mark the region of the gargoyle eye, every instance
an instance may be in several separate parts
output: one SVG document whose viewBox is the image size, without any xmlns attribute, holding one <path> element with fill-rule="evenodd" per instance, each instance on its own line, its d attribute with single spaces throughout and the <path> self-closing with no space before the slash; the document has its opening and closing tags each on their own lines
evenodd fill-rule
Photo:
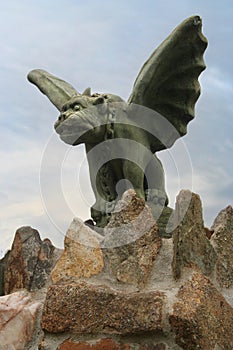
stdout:
<svg viewBox="0 0 233 350">
<path fill-rule="evenodd" d="M 98 97 L 98 99 L 97 97 L 93 103 L 93 105 L 103 104 L 104 102 L 104 98 L 102 97 Z"/>
<path fill-rule="evenodd" d="M 80 104 L 75 104 L 73 108 L 75 111 L 79 111 L 81 108 Z"/>
</svg>

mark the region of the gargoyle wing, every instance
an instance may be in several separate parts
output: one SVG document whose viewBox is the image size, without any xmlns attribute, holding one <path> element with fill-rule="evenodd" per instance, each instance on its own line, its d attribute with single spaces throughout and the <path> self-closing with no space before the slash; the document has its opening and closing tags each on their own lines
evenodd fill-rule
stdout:
<svg viewBox="0 0 233 350">
<path fill-rule="evenodd" d="M 72 96 L 79 94 L 71 85 L 64 81 L 43 70 L 39 69 L 35 69 L 28 73 L 28 80 L 32 83 L 36 85 L 42 93 L 46 95 L 60 112 L 62 107 Z"/>
<path fill-rule="evenodd" d="M 202 26 L 202 22 L 200 16 L 193 16 L 184 21 L 171 33 L 153 53 L 143 66 L 134 84 L 133 90 L 128 102 L 132 104 L 135 104 L 147 107 L 157 112 L 165 118 L 169 122 L 176 128 L 167 128 L 170 135 L 166 135 L 165 139 L 170 141 L 165 146 L 158 139 L 153 150 L 156 151 L 172 146 L 176 139 L 186 134 L 187 130 L 187 125 L 194 117 L 194 110 L 195 104 L 200 94 L 200 86 L 198 81 L 198 77 L 205 68 L 205 64 L 203 58 L 203 54 L 207 46 L 207 40 L 201 32 Z M 156 118 L 155 119 L 150 126 L 153 134 L 153 128 L 158 128 Z M 172 129 L 178 131 L 173 134 Z M 133 114 L 131 114 L 131 119 L 133 119 Z"/>
</svg>

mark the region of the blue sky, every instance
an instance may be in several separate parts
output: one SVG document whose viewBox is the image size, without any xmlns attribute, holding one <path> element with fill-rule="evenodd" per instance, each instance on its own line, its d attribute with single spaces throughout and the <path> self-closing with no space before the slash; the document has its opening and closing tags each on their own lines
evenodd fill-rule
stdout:
<svg viewBox="0 0 233 350">
<path fill-rule="evenodd" d="M 10 0 L 1 4 L 0 39 L 1 45 L 0 68 L 1 81 L 0 106 L 1 137 L 0 200 L 1 209 L 0 232 L 0 249 L 3 253 L 10 246 L 16 229 L 21 226 L 28 225 L 38 229 L 43 237 L 49 237 L 57 246 L 62 246 L 65 231 L 75 215 L 84 219 L 90 218 L 88 208 L 94 199 L 90 187 L 88 170 L 83 147 L 70 148 L 61 142 L 54 133 L 53 126 L 58 114 L 56 110 L 42 94 L 26 80 L 27 73 L 34 68 L 42 68 L 68 81 L 80 91 L 91 85 L 93 91 L 116 93 L 127 100 L 139 70 L 147 58 L 166 36 L 185 18 L 197 14 L 201 16 L 203 21 L 203 31 L 209 42 L 205 57 L 207 68 L 201 75 L 202 94 L 196 106 L 196 118 L 189 125 L 188 134 L 170 150 L 158 154 L 165 165 L 167 188 L 171 204 L 174 207 L 175 197 L 181 188 L 189 188 L 200 195 L 203 203 L 205 223 L 210 226 L 219 211 L 233 202 L 232 158 L 233 146 L 233 86 L 232 81 L 233 65 L 232 61 L 233 49 L 232 43 L 233 31 L 233 0 L 224 0 L 214 3 L 201 0 L 159 1 L 97 1 L 59 0 L 42 1 Z"/>
</svg>

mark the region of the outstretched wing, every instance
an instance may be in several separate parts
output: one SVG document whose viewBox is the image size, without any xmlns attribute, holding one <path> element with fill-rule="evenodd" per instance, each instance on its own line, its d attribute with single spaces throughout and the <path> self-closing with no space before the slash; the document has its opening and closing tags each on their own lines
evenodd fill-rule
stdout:
<svg viewBox="0 0 233 350">
<path fill-rule="evenodd" d="M 207 46 L 207 40 L 201 32 L 202 26 L 202 22 L 200 16 L 193 16 L 182 22 L 153 53 L 143 66 L 134 84 L 133 91 L 128 102 L 147 107 L 157 112 L 167 119 L 178 132 L 172 135 L 167 135 L 167 139 L 170 139 L 170 147 L 178 137 L 185 135 L 187 131 L 187 125 L 194 117 L 194 112 L 195 104 L 200 94 L 200 86 L 198 81 L 198 77 L 205 68 L 205 64 L 203 58 L 203 54 Z M 157 151 L 163 149 L 161 143 L 157 142 Z M 154 125 L 151 125 L 152 130 Z M 155 120 L 152 124 L 157 122 Z"/>
<path fill-rule="evenodd" d="M 39 69 L 35 69 L 28 73 L 28 80 L 32 83 L 36 85 L 42 93 L 46 95 L 60 112 L 62 107 L 72 96 L 79 94 L 71 85 L 64 81 L 43 70 Z"/>
</svg>

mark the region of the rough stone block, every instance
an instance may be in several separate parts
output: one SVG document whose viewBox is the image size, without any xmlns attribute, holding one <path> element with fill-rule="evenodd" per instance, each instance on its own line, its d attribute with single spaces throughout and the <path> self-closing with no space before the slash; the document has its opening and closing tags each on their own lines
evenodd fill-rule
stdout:
<svg viewBox="0 0 233 350">
<path fill-rule="evenodd" d="M 24 350 L 26 347 L 26 345 L 30 340 L 34 331 L 37 313 L 41 304 L 37 302 L 31 300 L 29 294 L 24 291 L 20 291 L 0 298 L 0 350 Z"/>
<path fill-rule="evenodd" d="M 5 278 L 7 262 L 9 257 L 10 252 L 9 250 L 1 260 L 0 258 L 0 296 L 6 295 L 5 294 Z"/>
<path fill-rule="evenodd" d="M 73 332 L 79 334 L 95 334 L 99 333 L 110 334 L 132 334 L 151 331 L 156 332 L 160 331 L 162 327 L 162 311 L 165 301 L 165 295 L 161 292 L 155 291 L 130 293 L 117 291 L 103 285 L 99 286 L 90 284 L 83 282 L 64 285 L 54 285 L 49 287 L 42 316 L 42 328 L 47 331 L 52 333 L 67 332 Z"/>
<path fill-rule="evenodd" d="M 180 289 L 177 296 L 179 301 L 174 306 L 173 314 L 169 317 L 172 330 L 176 333 L 176 343 L 183 349 L 193 350 L 200 349 L 207 350 L 220 349 L 229 350 L 233 349 L 233 335 L 232 331 L 233 317 L 233 310 L 223 297 L 206 277 L 199 273 L 195 273 L 191 281 L 187 281 Z"/>
<path fill-rule="evenodd" d="M 54 247 L 48 239 L 42 241 L 38 231 L 30 227 L 25 226 L 18 229 L 16 232 L 13 244 L 7 260 L 5 275 L 5 294 L 8 294 L 20 289 L 25 289 L 32 291 L 44 287 L 52 269 L 60 253 L 58 249 Z"/>
<path fill-rule="evenodd" d="M 109 269 L 110 275 L 115 277 L 117 281 L 141 287 L 145 285 L 155 259 L 160 249 L 162 240 L 159 235 L 157 226 L 150 209 L 145 203 L 143 199 L 136 197 L 136 193 L 132 190 L 128 190 L 123 196 L 116 206 L 116 212 L 112 216 L 108 225 L 105 229 L 105 238 L 103 244 L 105 248 L 104 252 L 106 257 L 106 263 Z"/>
<path fill-rule="evenodd" d="M 185 267 L 196 268 L 206 275 L 209 275 L 213 272 L 217 258 L 215 251 L 206 235 L 206 232 L 204 226 L 202 214 L 202 204 L 199 196 L 187 190 L 182 190 L 177 197 L 175 213 L 174 212 L 175 222 L 175 226 L 177 226 L 173 233 L 174 249 L 174 253 L 172 265 L 173 269 L 173 274 L 176 279 L 180 278 L 184 266 Z"/>
<path fill-rule="evenodd" d="M 57 350 L 131 350 L 132 348 L 127 344 L 123 344 L 115 341 L 109 338 L 99 340 L 90 342 L 74 342 L 70 340 L 65 341 L 65 342 L 58 347 Z"/>
<path fill-rule="evenodd" d="M 104 339 L 88 341 L 83 342 L 73 341 L 69 339 L 62 343 L 56 350 L 137 350 L 166 350 L 166 345 L 162 343 L 156 344 L 139 344 L 134 342 L 126 343 L 121 342 L 114 340 L 110 338 L 102 338 Z"/>
<path fill-rule="evenodd" d="M 218 215 L 213 224 L 211 228 L 214 232 L 211 238 L 211 241 L 217 253 L 218 257 L 217 261 L 216 266 L 217 279 L 221 287 L 229 288 L 233 286 L 233 207 L 229 206 L 222 210 Z"/>
<path fill-rule="evenodd" d="M 57 263 L 51 274 L 52 279 L 53 283 L 57 283 L 66 281 L 72 279 L 77 279 L 83 277 L 89 278 L 90 276 L 98 274 L 102 270 L 104 265 L 102 253 L 99 242 L 99 236 L 96 232 L 92 230 L 87 226 L 79 219 L 75 218 L 71 224 L 67 232 L 64 243 L 64 251 L 61 257 Z"/>
</svg>

